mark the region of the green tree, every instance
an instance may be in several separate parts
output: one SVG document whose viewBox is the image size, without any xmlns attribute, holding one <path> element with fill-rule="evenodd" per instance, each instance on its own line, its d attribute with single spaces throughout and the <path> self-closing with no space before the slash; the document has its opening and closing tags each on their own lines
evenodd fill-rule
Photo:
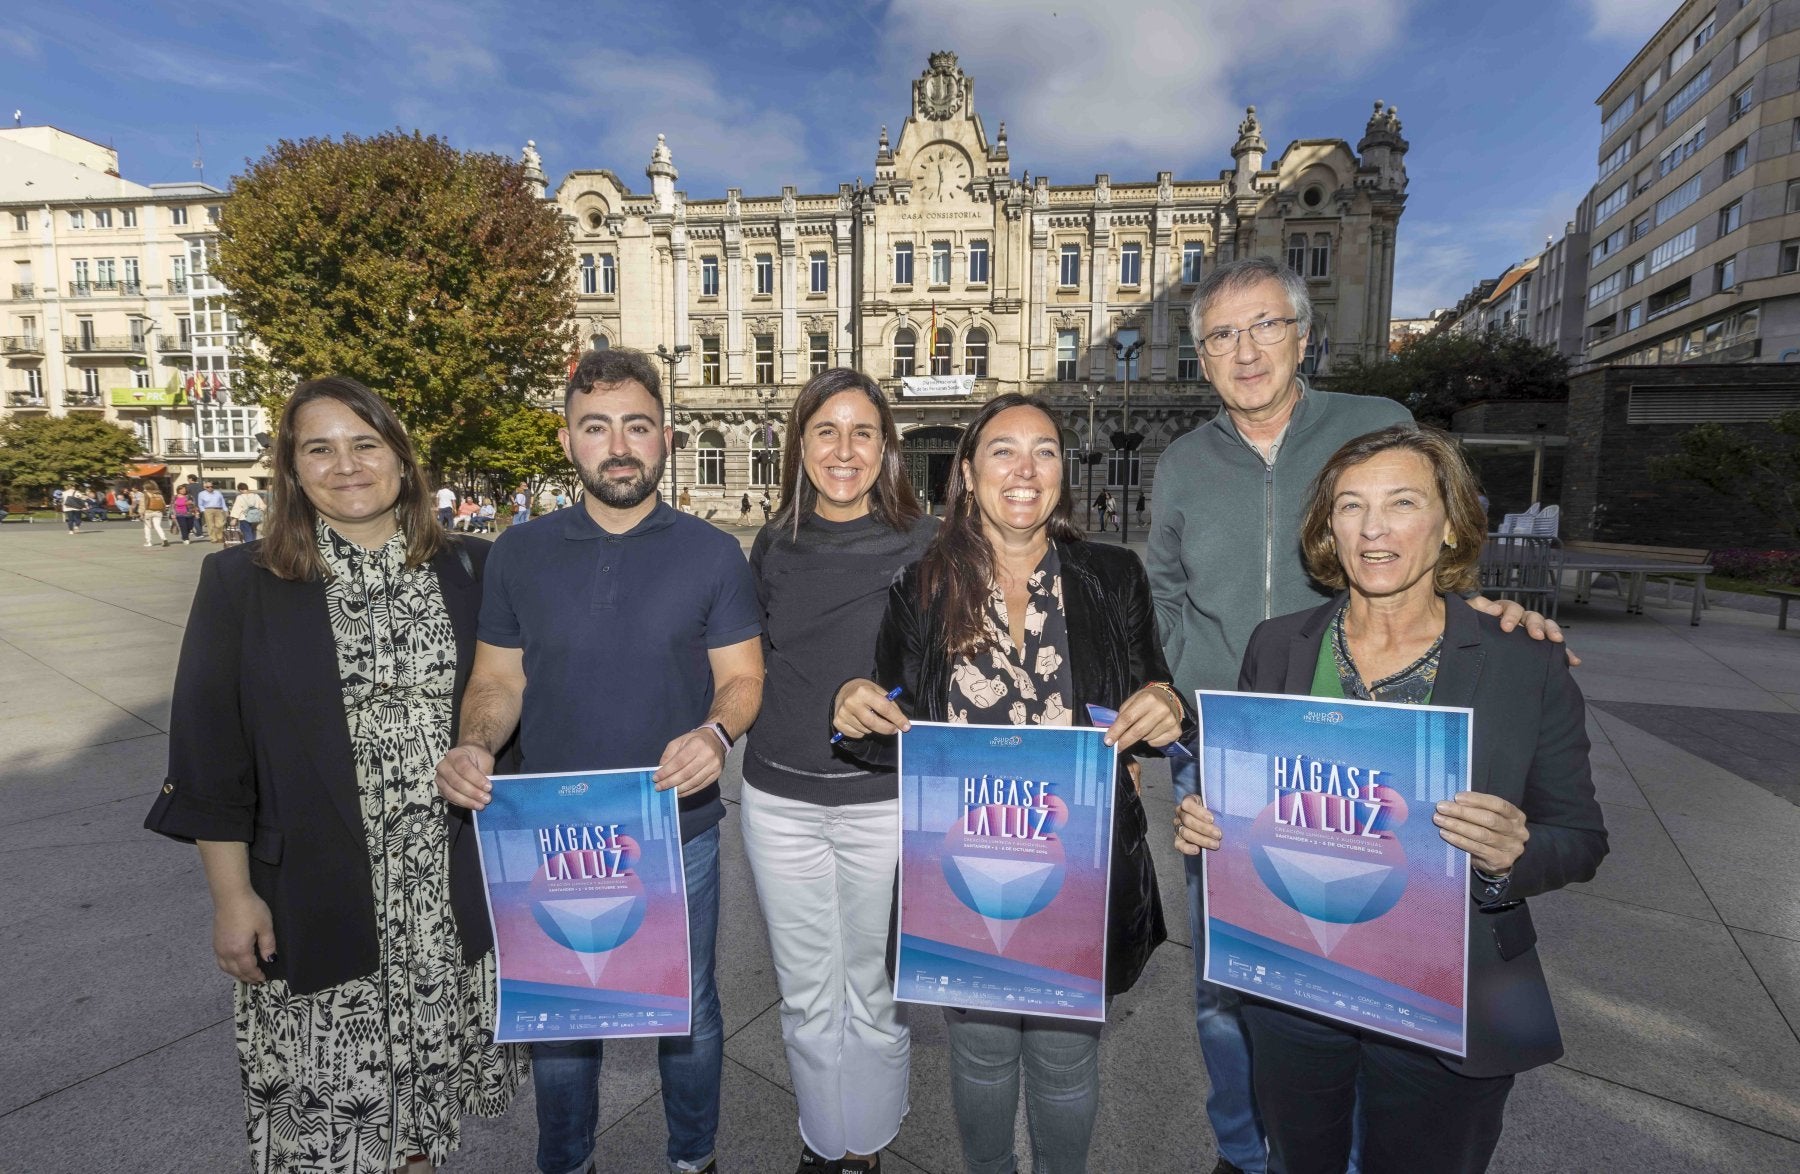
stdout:
<svg viewBox="0 0 1800 1174">
<path fill-rule="evenodd" d="M 434 472 L 457 463 L 490 436 L 497 418 L 532 394 L 560 383 L 575 342 L 568 234 L 555 208 L 533 196 L 519 164 L 497 155 L 460 152 L 436 137 L 395 132 L 364 138 L 282 140 L 238 178 L 221 222 L 218 258 L 211 271 L 220 279 L 247 338 L 240 360 L 244 386 L 274 414 L 297 380 L 331 374 L 355 377 L 389 398 Z"/>
<path fill-rule="evenodd" d="M 0 484 L 8 501 L 44 499 L 54 487 L 71 482 L 81 487 L 123 476 L 125 463 L 143 452 L 136 434 L 130 429 L 91 415 L 80 414 L 65 416 L 14 416 L 0 422 Z"/>
<path fill-rule="evenodd" d="M 1679 452 L 1651 459 L 1650 474 L 1661 480 L 1692 480 L 1721 495 L 1745 501 L 1800 543 L 1800 411 L 1788 411 L 1769 423 L 1769 443 L 1760 443 L 1740 430 L 1728 430 L 1716 422 L 1702 423 L 1681 435 Z"/>
<path fill-rule="evenodd" d="M 524 482 L 533 497 L 546 485 L 567 482 L 574 473 L 562 450 L 557 435 L 565 420 L 560 413 L 521 403 L 510 406 L 497 417 L 487 438 L 468 455 L 467 465 L 471 473 L 486 479 L 499 496 Z"/>
<path fill-rule="evenodd" d="M 1447 428 L 1455 411 L 1476 401 L 1502 399 L 1566 399 L 1568 360 L 1557 351 L 1506 331 L 1459 334 L 1447 332 L 1414 339 L 1393 355 L 1383 355 L 1366 362 L 1360 355 L 1333 365 L 1327 382 L 1332 389 L 1387 396 L 1407 406 L 1418 421 Z"/>
</svg>

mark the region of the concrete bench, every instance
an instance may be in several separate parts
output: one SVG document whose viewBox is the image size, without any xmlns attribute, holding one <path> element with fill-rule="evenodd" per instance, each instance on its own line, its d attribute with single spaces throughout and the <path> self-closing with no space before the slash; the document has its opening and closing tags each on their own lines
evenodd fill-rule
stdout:
<svg viewBox="0 0 1800 1174">
<path fill-rule="evenodd" d="M 1789 604 L 1796 599 L 1800 599 L 1800 589 L 1776 587 L 1767 588 L 1769 595 L 1776 597 L 1779 601 L 1778 624 L 1778 630 L 1786 630 Z"/>
</svg>

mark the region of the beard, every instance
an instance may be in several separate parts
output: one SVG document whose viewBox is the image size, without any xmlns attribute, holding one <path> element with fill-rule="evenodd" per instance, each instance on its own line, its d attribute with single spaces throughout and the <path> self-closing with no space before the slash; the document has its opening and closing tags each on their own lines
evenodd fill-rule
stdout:
<svg viewBox="0 0 1800 1174">
<path fill-rule="evenodd" d="M 637 506 L 655 493 L 663 475 L 666 463 L 666 455 L 651 469 L 641 461 L 628 457 L 609 458 L 593 469 L 579 469 L 580 479 L 586 491 L 609 507 L 617 509 L 628 509 Z M 619 480 L 608 476 L 609 472 L 632 468 L 638 475 L 628 480 Z"/>
</svg>

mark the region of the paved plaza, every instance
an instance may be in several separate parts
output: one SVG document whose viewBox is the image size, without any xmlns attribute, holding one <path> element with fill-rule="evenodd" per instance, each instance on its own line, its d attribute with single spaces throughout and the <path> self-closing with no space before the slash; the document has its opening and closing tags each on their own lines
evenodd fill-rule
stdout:
<svg viewBox="0 0 1800 1174">
<path fill-rule="evenodd" d="M 1596 880 L 1531 902 L 1569 1054 L 1518 1079 L 1494 1171 L 1794 1172 L 1800 1160 L 1800 630 L 1777 632 L 1772 616 L 1717 606 L 1693 629 L 1684 603 L 1629 617 L 1615 595 L 1598 590 L 1591 606 L 1565 606 L 1590 712 L 1594 772 L 1613 847 Z M 209 904 L 196 852 L 140 828 L 163 775 L 174 663 L 205 546 L 144 550 L 136 525 L 110 522 L 69 538 L 60 525 L 0 525 L 0 961 L 0 1173 L 234 1171 L 246 1168 L 227 979 L 214 968 L 209 945 Z M 1171 932 L 1136 991 L 1115 1001 L 1103 1048 L 1103 1104 L 1090 1168 L 1101 1173 L 1208 1171 L 1214 1162 L 1191 1006 L 1192 964 L 1177 856 L 1161 832 L 1155 840 Z M 795 1105 L 781 1048 L 775 982 L 736 819 L 725 822 L 718 962 L 727 1033 L 720 1168 L 733 1174 L 787 1172 L 796 1155 Z M 610 1046 L 602 1090 L 601 1171 L 661 1171 L 664 1133 L 652 1044 L 635 1040 Z M 883 1164 L 893 1174 L 960 1170 L 940 1014 L 916 1010 L 912 1112 Z M 535 1132 L 529 1088 L 504 1120 L 469 1122 L 450 1171 L 530 1172 Z M 1171 806 L 1167 769 L 1151 766 L 1144 782 L 1154 824 L 1166 828 Z M 724 790 L 734 802 L 739 784 L 734 762 Z"/>
</svg>

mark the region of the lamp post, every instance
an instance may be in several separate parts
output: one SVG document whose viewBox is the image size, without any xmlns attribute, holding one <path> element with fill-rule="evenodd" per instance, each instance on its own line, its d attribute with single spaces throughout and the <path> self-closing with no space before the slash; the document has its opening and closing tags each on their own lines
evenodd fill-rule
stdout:
<svg viewBox="0 0 1800 1174">
<path fill-rule="evenodd" d="M 681 446 L 678 428 L 677 404 L 675 398 L 675 371 L 677 366 L 688 357 L 692 347 L 688 344 L 678 344 L 671 350 L 660 342 L 656 348 L 656 357 L 668 366 L 668 377 L 666 381 L 667 395 L 670 417 L 671 449 L 669 460 L 671 493 L 670 504 L 679 507 L 679 450 Z"/>
<path fill-rule="evenodd" d="M 1139 338 L 1129 344 L 1113 343 L 1113 350 L 1122 367 L 1123 393 L 1121 430 L 1115 438 L 1115 448 L 1123 450 L 1124 458 L 1121 474 L 1121 480 L 1126 497 L 1120 507 L 1120 543 L 1128 544 L 1132 483 L 1132 471 L 1137 445 L 1133 440 L 1141 441 L 1141 437 L 1134 437 L 1130 430 L 1130 415 L 1129 396 L 1133 364 L 1144 346 L 1143 340 Z"/>
<path fill-rule="evenodd" d="M 1088 530 L 1093 529 L 1093 508 L 1092 481 L 1093 467 L 1101 455 L 1097 445 L 1095 414 L 1097 400 L 1104 391 L 1104 383 L 1092 387 L 1084 383 L 1081 388 L 1088 401 L 1088 444 L 1082 453 L 1082 460 L 1086 468 L 1085 502 L 1088 513 Z"/>
</svg>

